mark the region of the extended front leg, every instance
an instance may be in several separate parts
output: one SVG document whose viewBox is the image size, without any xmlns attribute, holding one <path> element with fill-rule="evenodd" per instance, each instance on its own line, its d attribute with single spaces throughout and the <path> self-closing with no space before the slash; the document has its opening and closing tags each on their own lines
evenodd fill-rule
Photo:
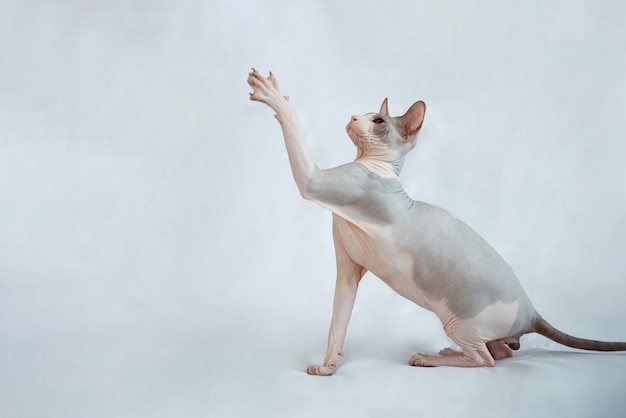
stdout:
<svg viewBox="0 0 626 418">
<path fill-rule="evenodd" d="M 363 181 L 368 177 L 359 178 L 355 176 L 353 171 L 342 166 L 331 169 L 320 170 L 315 163 L 304 138 L 303 132 L 294 110 L 289 103 L 286 96 L 281 93 L 276 77 L 272 73 L 266 78 L 253 68 L 248 75 L 247 81 L 254 91 L 250 95 L 250 99 L 267 105 L 276 112 L 275 117 L 280 123 L 294 179 L 301 195 L 305 199 L 314 201 L 331 210 L 338 207 L 344 207 L 348 203 L 356 201 L 364 192 Z"/>
<path fill-rule="evenodd" d="M 287 96 L 283 96 L 280 91 L 278 82 L 271 72 L 269 77 L 265 78 L 253 68 L 248 77 L 247 81 L 254 91 L 250 95 L 251 100 L 267 104 L 276 112 L 275 116 L 281 126 L 294 178 L 301 194 L 304 198 L 312 199 L 312 191 L 321 187 L 316 184 L 320 176 L 320 170 L 316 165 L 305 142 L 301 127 L 295 113 L 289 104 Z"/>
<path fill-rule="evenodd" d="M 338 356 L 344 356 L 343 347 L 348 326 L 355 300 L 357 292 L 358 285 L 366 270 L 352 261 L 347 254 L 339 240 L 335 236 L 335 244 L 337 259 L 337 279 L 334 298 L 332 319 L 328 339 L 328 344 L 327 351 L 323 365 L 312 365 L 307 368 L 307 373 L 311 375 L 317 375 L 328 376 L 333 374 L 337 366 Z"/>
</svg>

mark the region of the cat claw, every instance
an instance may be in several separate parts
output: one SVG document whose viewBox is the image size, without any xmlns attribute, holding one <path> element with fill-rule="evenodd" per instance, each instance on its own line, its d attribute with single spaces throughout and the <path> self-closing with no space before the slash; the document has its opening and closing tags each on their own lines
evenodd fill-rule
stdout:
<svg viewBox="0 0 626 418">
<path fill-rule="evenodd" d="M 266 78 L 259 73 L 256 68 L 252 67 L 248 75 L 248 84 L 252 87 L 253 91 L 250 95 L 250 100 L 258 101 L 270 105 L 270 107 L 274 106 L 278 103 L 275 103 L 278 98 L 281 98 L 288 102 L 289 97 L 280 95 L 279 84 L 273 73 L 269 70 L 269 76 Z"/>
</svg>

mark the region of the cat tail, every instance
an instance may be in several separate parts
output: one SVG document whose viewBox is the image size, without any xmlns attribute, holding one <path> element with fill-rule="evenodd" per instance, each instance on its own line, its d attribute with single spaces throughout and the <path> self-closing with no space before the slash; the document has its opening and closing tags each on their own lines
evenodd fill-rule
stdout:
<svg viewBox="0 0 626 418">
<path fill-rule="evenodd" d="M 546 321 L 538 314 L 534 320 L 533 331 L 542 335 L 560 344 L 570 347 L 578 349 L 597 351 L 626 351 L 626 342 L 608 342 L 578 338 L 564 333 L 555 328 Z"/>
</svg>

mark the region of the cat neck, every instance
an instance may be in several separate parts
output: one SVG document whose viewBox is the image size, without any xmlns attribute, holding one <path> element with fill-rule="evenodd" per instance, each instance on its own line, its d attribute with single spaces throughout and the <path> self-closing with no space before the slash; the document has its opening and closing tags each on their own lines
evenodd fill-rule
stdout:
<svg viewBox="0 0 626 418">
<path fill-rule="evenodd" d="M 367 168 L 370 171 L 384 178 L 398 178 L 403 165 L 404 159 L 403 157 L 397 160 L 390 162 L 385 161 L 377 158 L 372 158 L 367 156 L 363 156 L 356 159 L 355 162 L 360 164 Z"/>
</svg>

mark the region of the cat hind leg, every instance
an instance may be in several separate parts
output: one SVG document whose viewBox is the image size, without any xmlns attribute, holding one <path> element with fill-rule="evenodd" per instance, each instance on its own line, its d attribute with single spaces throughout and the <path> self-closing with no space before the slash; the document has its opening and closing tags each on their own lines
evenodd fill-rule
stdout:
<svg viewBox="0 0 626 418">
<path fill-rule="evenodd" d="M 441 355 L 429 355 L 418 353 L 410 358 L 409 364 L 413 366 L 430 367 L 448 366 L 451 367 L 494 367 L 495 361 L 485 344 L 481 348 L 467 347 L 463 347 L 462 353 L 451 349 L 446 349 L 442 350 Z"/>
<path fill-rule="evenodd" d="M 514 354 L 512 350 L 506 343 L 498 341 L 493 341 L 488 343 L 487 344 L 487 348 L 494 359 L 495 360 L 499 360 L 507 358 L 510 358 L 514 356 Z"/>
</svg>

